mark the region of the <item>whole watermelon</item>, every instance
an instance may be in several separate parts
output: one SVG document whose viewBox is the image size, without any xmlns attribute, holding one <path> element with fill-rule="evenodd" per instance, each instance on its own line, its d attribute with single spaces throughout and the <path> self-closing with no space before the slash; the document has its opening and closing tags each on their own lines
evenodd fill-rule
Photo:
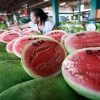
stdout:
<svg viewBox="0 0 100 100">
<path fill-rule="evenodd" d="M 0 26 L 1 29 L 5 29 L 9 27 L 8 26 L 6 23 L 1 23 Z"/>
</svg>

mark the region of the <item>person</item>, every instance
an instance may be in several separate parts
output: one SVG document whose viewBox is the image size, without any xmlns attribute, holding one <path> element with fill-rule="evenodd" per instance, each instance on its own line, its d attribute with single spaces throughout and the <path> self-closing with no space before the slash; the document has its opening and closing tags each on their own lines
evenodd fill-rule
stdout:
<svg viewBox="0 0 100 100">
<path fill-rule="evenodd" d="M 59 29 L 53 22 L 49 21 L 48 17 L 45 13 L 41 8 L 34 8 L 31 10 L 31 14 L 30 15 L 31 21 L 25 24 L 17 26 L 14 26 L 22 29 L 24 28 L 31 27 L 33 29 L 38 30 L 42 33 L 44 34 L 49 31 L 54 30 L 59 30 Z"/>
</svg>

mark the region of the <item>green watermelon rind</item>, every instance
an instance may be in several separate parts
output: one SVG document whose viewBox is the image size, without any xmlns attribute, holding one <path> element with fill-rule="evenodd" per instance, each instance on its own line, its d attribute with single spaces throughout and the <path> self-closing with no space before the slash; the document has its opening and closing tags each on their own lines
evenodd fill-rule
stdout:
<svg viewBox="0 0 100 100">
<path fill-rule="evenodd" d="M 73 37 L 71 36 L 76 34 L 73 34 L 68 36 L 64 39 L 64 43 L 65 49 L 69 52 L 67 53 L 71 53 L 75 51 L 75 50 L 70 47 L 66 42 L 66 38 L 67 40 L 71 38 L 69 37 Z"/>
<path fill-rule="evenodd" d="M 40 78 L 41 76 L 36 75 L 30 71 L 29 71 L 28 67 L 27 67 L 24 59 L 24 55 L 27 48 L 33 43 L 33 41 L 27 44 L 24 48 L 22 52 L 22 55 L 21 55 L 21 62 L 22 62 L 22 64 L 25 71 L 32 77 L 34 78 Z M 59 42 L 53 39 L 49 39 L 50 38 L 46 39 L 46 38 L 42 38 L 42 40 L 51 40 L 56 42 L 59 43 L 65 51 L 65 55 L 67 55 L 67 53 L 64 47 L 62 46 L 62 44 L 59 43 Z M 61 73 L 61 70 L 58 73 L 56 73 L 53 75 L 52 76 L 55 76 Z M 34 43 L 40 40 L 41 40 L 41 39 L 38 39 L 38 40 L 34 40 Z M 51 76 L 50 77 L 51 77 Z"/>
<path fill-rule="evenodd" d="M 1 93 L 7 89 L 15 85 L 29 80 L 34 79 L 32 78 L 25 72 L 23 68 L 20 60 L 3 60 L 5 61 L 0 61 L 0 93 Z"/>
<path fill-rule="evenodd" d="M 62 69 L 62 74 L 65 80 L 69 86 L 73 89 L 79 94 L 87 98 L 94 100 L 100 100 L 100 92 L 98 93 L 95 92 L 91 90 L 85 88 L 80 85 L 81 84 L 76 83 L 68 77 L 66 75 L 64 72 L 64 64 L 67 62 L 65 62 L 67 58 L 68 58 L 77 53 L 85 50 L 100 50 L 100 47 L 93 47 L 95 48 L 92 47 L 90 48 L 86 48 L 80 49 L 68 55 L 65 59 L 62 64 L 61 71 Z"/>
<path fill-rule="evenodd" d="M 15 96 L 16 98 L 16 100 L 25 100 L 23 99 L 28 100 L 84 100 L 84 98 L 76 93 L 76 92 L 67 85 L 63 78 L 64 77 L 50 77 L 48 78 L 40 78 L 32 80 L 29 80 L 29 81 L 18 84 L 6 90 L 0 94 L 0 98 L 1 98 L 0 100 L 14 100 Z"/>
<path fill-rule="evenodd" d="M 60 42 L 64 44 L 64 40 L 68 35 L 72 35 L 70 34 L 66 34 L 68 33 L 65 34 L 61 37 Z"/>
<path fill-rule="evenodd" d="M 0 52 L 0 63 L 1 61 L 14 60 L 20 60 L 20 58 L 18 58 L 15 54 L 11 53 L 4 52 Z"/>
<path fill-rule="evenodd" d="M 3 42 L 0 41 L 0 52 L 6 52 L 6 48 L 5 50 L 7 44 Z"/>
<path fill-rule="evenodd" d="M 74 49 L 70 48 L 71 47 L 66 44 L 64 44 L 65 47 L 69 54 L 70 53 L 71 53 L 75 51 Z"/>
</svg>

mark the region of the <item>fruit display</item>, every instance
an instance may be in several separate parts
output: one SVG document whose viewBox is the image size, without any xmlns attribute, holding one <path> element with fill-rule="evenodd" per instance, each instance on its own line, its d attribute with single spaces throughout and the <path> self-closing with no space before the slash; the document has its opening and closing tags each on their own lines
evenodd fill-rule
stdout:
<svg viewBox="0 0 100 100">
<path fill-rule="evenodd" d="M 76 29 L 73 27 L 73 23 L 66 28 L 72 31 L 68 32 L 70 31 L 58 30 L 53 30 L 47 33 L 43 34 L 42 33 L 38 34 L 31 33 L 32 32 L 30 28 L 27 28 L 22 30 L 18 29 L 4 30 L 0 30 L 0 100 L 14 100 L 16 97 L 16 100 L 91 100 L 89 99 L 96 100 L 100 100 L 100 88 L 99 84 L 100 84 L 99 78 L 100 70 L 99 72 L 100 62 L 100 42 L 100 32 L 98 31 L 84 31 L 85 26 L 80 28 L 82 29 L 78 32 L 74 32 L 73 29 Z M 81 25 L 81 23 L 78 23 L 77 27 L 79 28 Z M 98 23 L 97 25 L 97 26 L 99 27 Z M 69 33 L 72 32 L 73 30 L 73 33 Z"/>
<path fill-rule="evenodd" d="M 77 32 L 86 31 L 86 29 L 85 24 L 87 23 L 76 21 L 67 21 L 65 22 L 60 22 L 59 28 L 64 31 L 65 31 L 70 34 L 72 34 Z"/>
<path fill-rule="evenodd" d="M 91 25 L 91 22 L 86 22 L 82 21 L 84 22 L 75 21 L 71 20 L 73 21 L 60 22 L 59 28 L 64 31 L 65 31 L 70 34 L 72 34 L 78 32 L 87 31 L 87 27 L 90 23 Z M 96 29 L 94 30 L 100 32 L 100 23 L 96 22 L 95 22 L 93 23 L 92 23 L 95 27 Z"/>
<path fill-rule="evenodd" d="M 0 0 L 0 100 L 100 100 L 100 0 Z"/>
</svg>

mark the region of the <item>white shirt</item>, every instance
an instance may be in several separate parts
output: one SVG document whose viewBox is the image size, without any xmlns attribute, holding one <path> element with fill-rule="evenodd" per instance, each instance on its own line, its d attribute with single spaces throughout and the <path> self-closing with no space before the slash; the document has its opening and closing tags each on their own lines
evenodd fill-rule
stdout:
<svg viewBox="0 0 100 100">
<path fill-rule="evenodd" d="M 42 33 L 45 34 L 47 32 L 51 31 L 54 26 L 54 25 L 51 21 L 47 20 L 46 22 L 45 20 L 45 25 Z M 30 24 L 29 25 L 32 29 L 37 30 L 38 30 L 38 27 L 36 23 L 35 25 L 32 21 L 28 23 Z"/>
</svg>

